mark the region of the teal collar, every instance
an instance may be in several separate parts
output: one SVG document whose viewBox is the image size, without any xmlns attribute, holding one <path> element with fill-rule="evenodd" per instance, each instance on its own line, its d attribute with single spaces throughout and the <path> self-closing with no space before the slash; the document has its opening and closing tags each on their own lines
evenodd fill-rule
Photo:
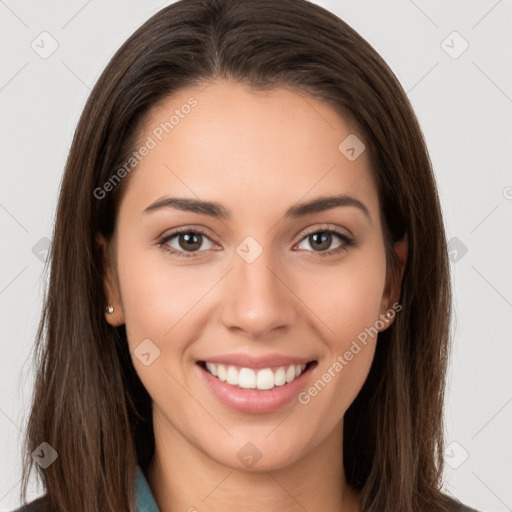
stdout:
<svg viewBox="0 0 512 512">
<path fill-rule="evenodd" d="M 160 512 L 156 503 L 154 497 L 144 474 L 140 466 L 137 463 L 136 470 L 136 482 L 135 486 L 136 506 L 138 512 Z"/>
</svg>

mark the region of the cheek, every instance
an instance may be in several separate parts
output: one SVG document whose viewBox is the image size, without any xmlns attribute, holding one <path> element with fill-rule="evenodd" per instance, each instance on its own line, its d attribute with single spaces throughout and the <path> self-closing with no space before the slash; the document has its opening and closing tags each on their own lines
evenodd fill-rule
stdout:
<svg viewBox="0 0 512 512">
<path fill-rule="evenodd" d="M 381 311 L 386 275 L 386 269 L 384 248 L 376 246 L 375 250 L 356 253 L 351 257 L 338 266 L 334 266 L 317 274 L 311 274 L 306 278 L 301 278 L 301 296 L 306 304 L 315 312 L 324 325 L 322 332 L 326 332 L 326 338 L 332 350 L 340 351 L 365 329 L 374 325 L 379 318 Z"/>
<path fill-rule="evenodd" d="M 336 289 L 331 291 L 333 296 L 329 308 L 330 320 L 337 338 L 344 344 L 348 339 L 352 339 L 366 328 L 374 325 L 379 316 L 381 306 L 385 275 L 376 266 L 372 268 L 355 269 L 347 276 L 343 276 L 343 280 Z"/>
<path fill-rule="evenodd" d="M 122 302 L 128 339 L 132 350 L 143 340 L 149 338 L 162 350 L 169 339 L 173 340 L 172 346 L 178 349 L 179 339 L 176 334 L 186 323 L 187 316 L 204 293 L 206 285 L 200 285 L 201 280 L 195 279 L 193 267 L 177 267 L 173 269 L 171 264 L 167 261 L 164 254 L 157 254 L 160 250 L 154 247 L 140 248 L 135 241 L 125 238 L 125 244 L 119 243 L 118 271 Z"/>
<path fill-rule="evenodd" d="M 131 358 L 140 379 L 155 403 L 160 405 L 168 403 L 171 395 L 175 407 L 188 403 L 189 397 L 178 383 L 183 381 L 183 362 L 187 356 L 187 348 L 197 333 L 200 323 L 195 310 L 200 306 L 200 300 L 212 285 L 211 278 L 205 282 L 198 278 L 193 267 L 173 268 L 164 255 L 157 255 L 157 248 L 133 249 L 127 251 L 129 244 L 126 242 L 125 253 L 120 243 L 119 247 L 118 270 L 126 329 Z M 203 419 L 199 411 L 187 412 L 188 416 L 197 416 L 197 421 Z M 148 358 L 143 356 L 149 352 Z"/>
<path fill-rule="evenodd" d="M 325 411 L 325 417 L 331 418 L 325 425 L 332 426 L 339 419 L 339 415 L 347 409 L 358 394 L 366 379 L 373 360 L 377 339 L 377 327 L 382 325 L 376 323 L 380 318 L 383 291 L 385 286 L 386 270 L 384 248 L 376 245 L 375 250 L 360 254 L 345 265 L 333 268 L 332 275 L 324 275 L 321 281 L 324 285 L 311 278 L 303 290 L 309 290 L 309 296 L 304 299 L 314 306 L 324 326 L 322 330 L 327 351 L 318 366 L 317 379 L 306 392 L 301 403 L 311 403 Z"/>
</svg>

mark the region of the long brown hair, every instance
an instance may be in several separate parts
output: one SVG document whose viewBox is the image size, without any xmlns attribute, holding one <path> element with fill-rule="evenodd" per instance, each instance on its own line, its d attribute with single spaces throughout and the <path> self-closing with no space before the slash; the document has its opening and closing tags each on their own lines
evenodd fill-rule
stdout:
<svg viewBox="0 0 512 512">
<path fill-rule="evenodd" d="M 390 328 L 380 334 L 372 367 L 366 382 L 344 417 L 344 462 L 347 482 L 362 492 L 363 512 L 451 511 L 454 503 L 441 492 L 444 442 L 443 411 L 445 376 L 449 356 L 451 297 L 446 241 L 438 194 L 424 139 L 410 104 L 396 77 L 375 50 L 345 22 L 323 8 L 303 0 L 181 0 L 162 9 L 142 26 L 117 51 L 95 85 L 77 126 L 63 177 L 49 256 L 50 278 L 33 354 L 37 373 L 26 438 L 21 496 L 26 496 L 27 483 L 34 464 L 30 453 L 44 441 L 58 451 L 58 459 L 46 469 L 36 466 L 54 511 L 135 511 L 134 493 L 135 463 L 146 469 L 153 455 L 154 443 L 150 398 L 132 365 L 124 326 L 113 328 L 105 320 L 104 263 L 95 241 L 97 233 L 112 236 L 119 203 L 129 177 L 101 198 L 97 192 L 132 153 L 143 118 L 158 101 L 184 88 L 224 77 L 256 88 L 286 87 L 322 99 L 356 127 L 369 153 L 383 220 L 389 276 L 397 274 L 397 264 L 392 245 L 408 234 L 408 256 L 398 299 L 403 308 Z"/>
</svg>

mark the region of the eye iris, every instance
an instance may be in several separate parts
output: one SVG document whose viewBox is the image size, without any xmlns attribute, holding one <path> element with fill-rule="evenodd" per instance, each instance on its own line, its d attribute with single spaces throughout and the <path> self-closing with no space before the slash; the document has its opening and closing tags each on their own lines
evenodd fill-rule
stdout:
<svg viewBox="0 0 512 512">
<path fill-rule="evenodd" d="M 312 235 L 311 234 L 309 238 L 314 240 L 314 244 L 310 244 L 313 248 L 322 250 L 323 249 L 328 249 L 331 243 L 331 240 L 332 234 L 325 232 L 319 232 L 321 233 L 316 233 Z"/>
<path fill-rule="evenodd" d="M 199 249 L 201 246 L 201 241 L 202 235 L 198 234 L 187 233 L 183 233 L 179 235 L 179 245 L 183 248 L 188 251 Z M 184 241 L 186 243 L 181 243 Z"/>
</svg>

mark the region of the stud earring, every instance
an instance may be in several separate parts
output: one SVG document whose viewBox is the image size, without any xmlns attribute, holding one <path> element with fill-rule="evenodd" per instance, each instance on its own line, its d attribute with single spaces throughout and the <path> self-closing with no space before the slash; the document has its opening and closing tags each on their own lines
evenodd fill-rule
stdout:
<svg viewBox="0 0 512 512">
<path fill-rule="evenodd" d="M 105 309 L 105 310 L 108 314 L 112 314 L 114 311 L 114 310 L 113 306 L 107 306 Z"/>
</svg>

